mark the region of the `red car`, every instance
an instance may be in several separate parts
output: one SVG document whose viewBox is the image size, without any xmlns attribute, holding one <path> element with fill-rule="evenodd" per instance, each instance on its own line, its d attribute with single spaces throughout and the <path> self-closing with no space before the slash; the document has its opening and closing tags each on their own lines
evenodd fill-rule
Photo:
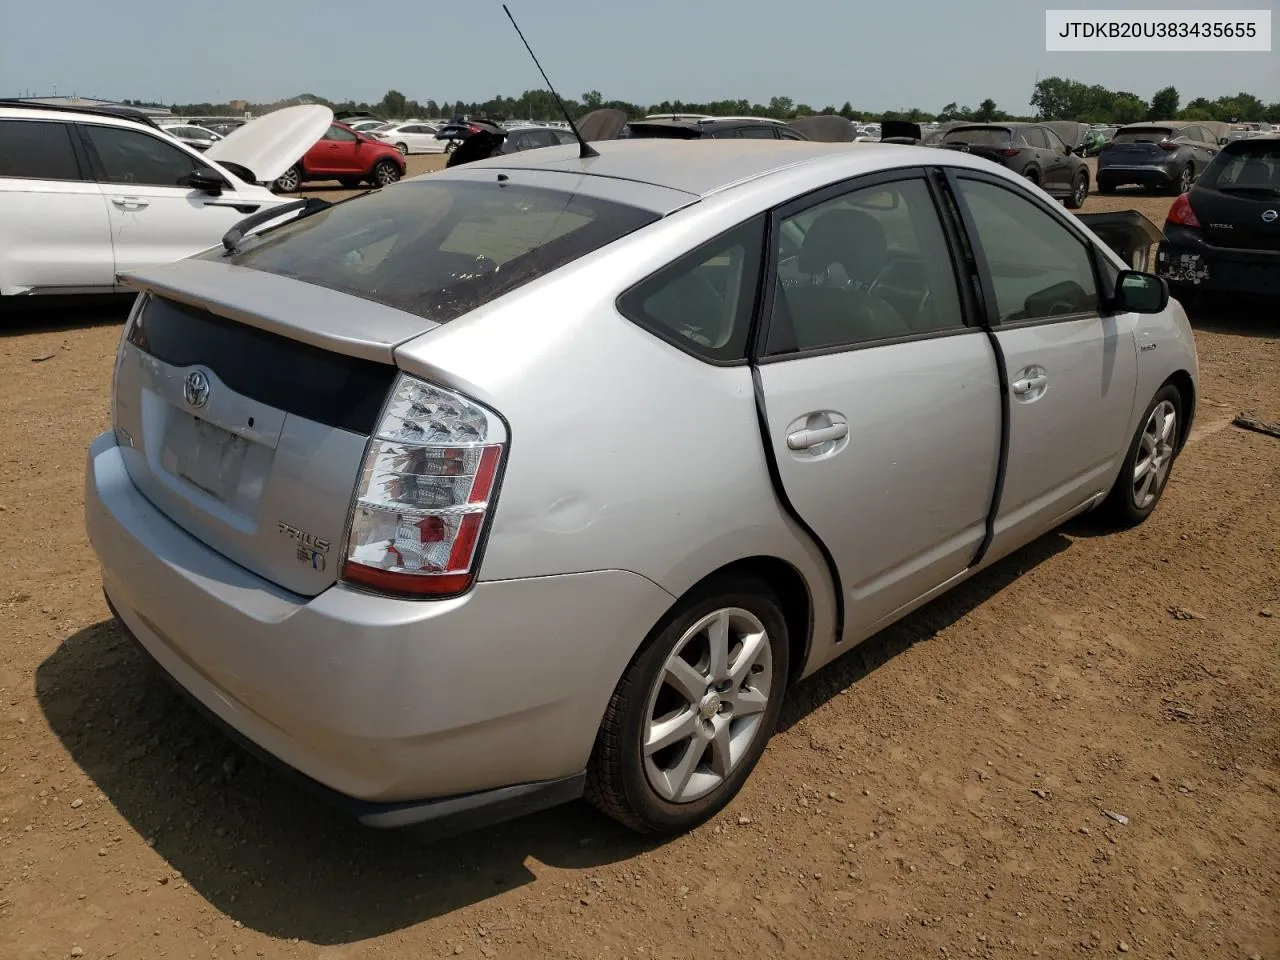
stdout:
<svg viewBox="0 0 1280 960">
<path fill-rule="evenodd" d="M 324 136 L 313 145 L 298 162 L 275 181 L 274 188 L 282 192 L 296 191 L 304 182 L 318 180 L 338 180 L 344 187 L 354 188 L 366 181 L 376 188 L 398 181 L 406 172 L 405 160 L 394 146 L 362 134 L 339 122 L 333 122 Z"/>
</svg>

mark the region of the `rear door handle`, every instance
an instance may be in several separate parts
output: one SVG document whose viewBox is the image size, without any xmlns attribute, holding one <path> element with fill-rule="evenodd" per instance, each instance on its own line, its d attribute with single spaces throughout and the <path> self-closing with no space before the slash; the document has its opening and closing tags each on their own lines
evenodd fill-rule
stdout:
<svg viewBox="0 0 1280 960">
<path fill-rule="evenodd" d="M 1012 385 L 1012 391 L 1018 395 L 1025 395 L 1034 391 L 1043 386 L 1047 381 L 1047 377 L 1042 374 L 1024 378 L 1015 381 Z"/>
<path fill-rule="evenodd" d="M 848 433 L 848 424 L 844 422 L 839 422 L 826 427 L 811 429 L 804 429 L 793 432 L 787 436 L 787 446 L 793 450 L 804 450 L 825 443 L 844 438 Z"/>
</svg>

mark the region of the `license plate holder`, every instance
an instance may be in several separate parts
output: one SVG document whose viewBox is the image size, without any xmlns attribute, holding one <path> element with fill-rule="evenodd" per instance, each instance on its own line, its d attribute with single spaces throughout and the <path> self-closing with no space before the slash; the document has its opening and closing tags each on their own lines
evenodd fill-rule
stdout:
<svg viewBox="0 0 1280 960">
<path fill-rule="evenodd" d="M 187 423 L 178 431 L 182 438 L 174 446 L 176 460 L 173 473 L 181 479 L 222 503 L 230 503 L 235 498 L 250 443 L 240 436 L 199 418 L 187 417 Z"/>
</svg>

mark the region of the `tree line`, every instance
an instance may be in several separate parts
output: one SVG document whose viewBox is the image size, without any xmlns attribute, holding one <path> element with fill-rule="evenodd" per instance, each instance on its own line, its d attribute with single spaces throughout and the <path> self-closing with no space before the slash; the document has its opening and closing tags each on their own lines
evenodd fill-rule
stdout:
<svg viewBox="0 0 1280 960">
<path fill-rule="evenodd" d="M 1243 92 L 1211 100 L 1201 96 L 1183 104 L 1178 90 L 1173 85 L 1160 90 L 1148 101 L 1133 93 L 1058 77 L 1039 79 L 1030 100 L 1034 113 L 1012 113 L 1001 110 L 993 99 L 985 99 L 975 108 L 951 102 L 935 113 L 919 108 L 880 111 L 860 109 L 847 100 L 840 108 L 829 104 L 819 108 L 782 96 L 772 97 L 767 104 L 743 99 L 703 102 L 667 101 L 645 105 L 605 97 L 594 89 L 564 103 L 575 118 L 600 107 L 616 108 L 635 118 L 654 113 L 693 113 L 713 115 L 753 115 L 785 120 L 816 114 L 838 115 L 860 121 L 907 120 L 917 122 L 958 120 L 984 122 L 1007 120 L 1067 120 L 1116 124 L 1169 119 L 1280 123 L 1280 102 L 1266 104 L 1255 95 Z M 498 96 L 483 102 L 441 99 L 416 100 L 392 89 L 379 102 L 333 101 L 310 94 L 271 103 L 246 105 L 255 116 L 294 103 L 320 103 L 339 111 L 359 111 L 389 118 L 440 118 L 457 114 L 540 121 L 560 119 L 560 112 L 549 90 L 527 90 L 518 97 Z M 241 104 L 167 104 L 173 112 L 184 116 L 233 114 Z"/>
</svg>

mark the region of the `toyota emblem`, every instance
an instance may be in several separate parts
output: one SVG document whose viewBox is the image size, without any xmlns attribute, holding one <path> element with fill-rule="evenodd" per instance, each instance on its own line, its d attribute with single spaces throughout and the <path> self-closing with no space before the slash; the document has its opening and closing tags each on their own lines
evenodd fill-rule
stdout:
<svg viewBox="0 0 1280 960">
<path fill-rule="evenodd" d="M 1261 218 L 1264 222 L 1269 223 L 1275 222 L 1280 216 L 1276 209 L 1270 209 L 1265 211 L 1261 214 Z"/>
<path fill-rule="evenodd" d="M 195 408 L 202 408 L 207 402 L 210 391 L 210 383 L 206 374 L 199 370 L 192 372 L 186 377 L 183 388 L 184 399 L 189 406 Z"/>
</svg>

